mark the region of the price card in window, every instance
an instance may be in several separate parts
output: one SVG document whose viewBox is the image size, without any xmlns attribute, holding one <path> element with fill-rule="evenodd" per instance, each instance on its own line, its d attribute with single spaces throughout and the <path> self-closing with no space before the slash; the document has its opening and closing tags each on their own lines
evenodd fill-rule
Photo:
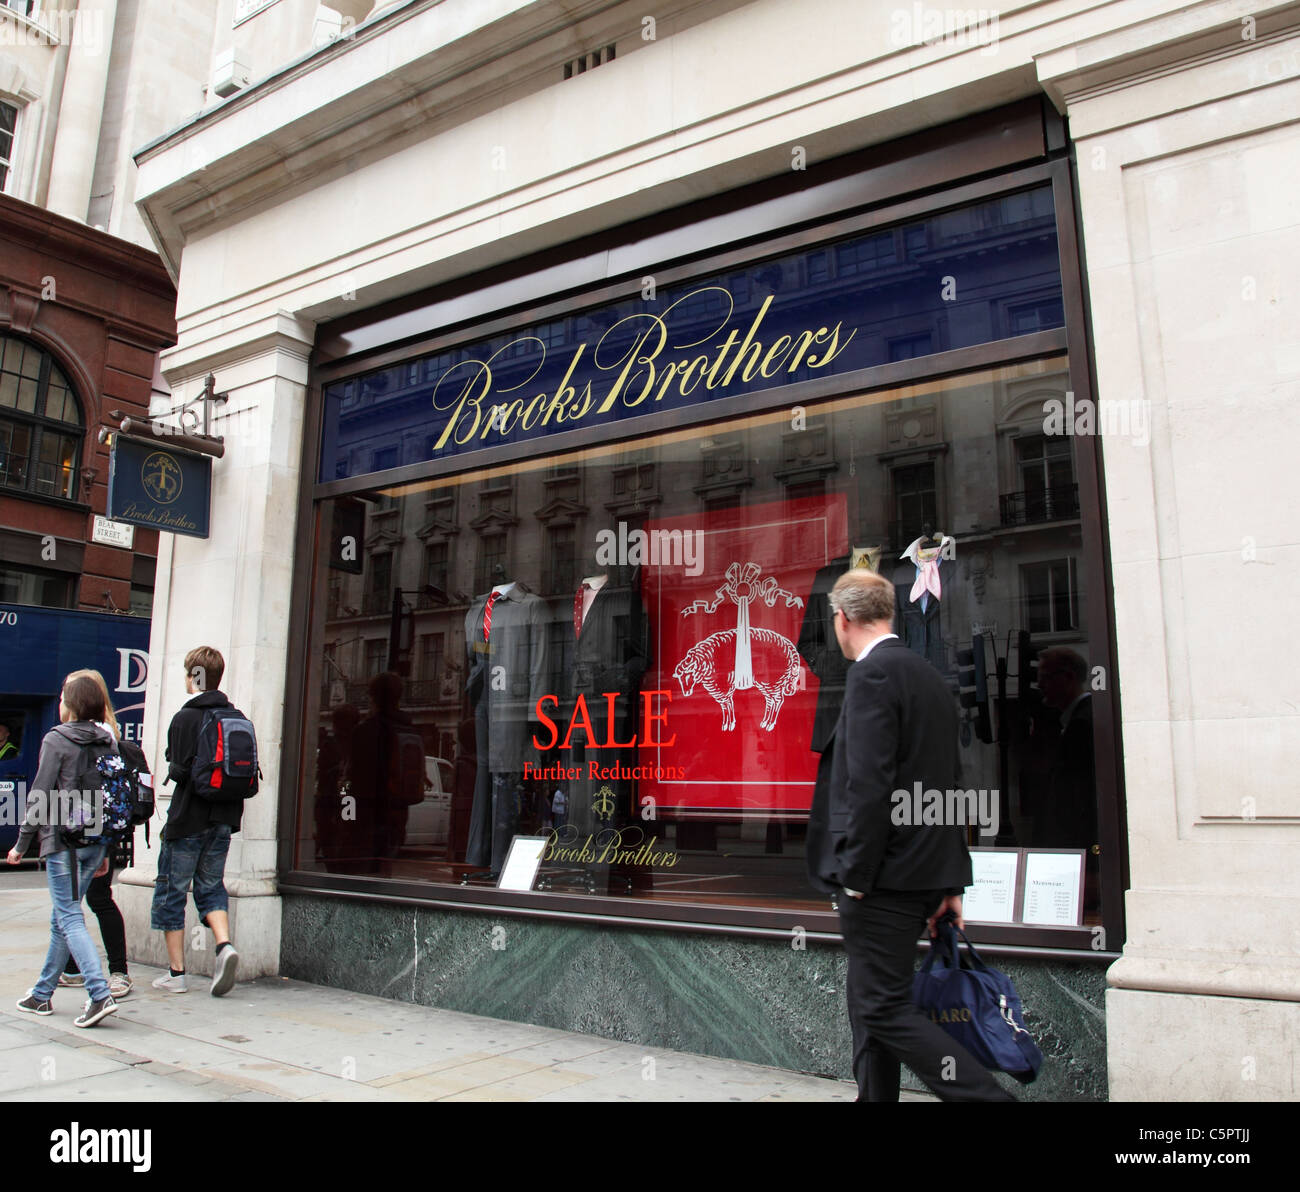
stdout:
<svg viewBox="0 0 1300 1192">
<path fill-rule="evenodd" d="M 1033 851 L 1026 851 L 1023 922 L 1027 924 L 1062 925 L 1082 925 L 1082 897 L 1085 850 Z"/>
<path fill-rule="evenodd" d="M 550 838 L 546 836 L 514 836 L 509 853 L 503 866 L 498 882 L 498 889 L 517 891 L 528 891 L 533 888 L 542 856 Z"/>
<path fill-rule="evenodd" d="M 1017 882 L 1020 866 L 1020 850 L 974 849 L 970 850 L 974 882 L 965 891 L 963 898 L 963 917 L 968 921 L 1003 923 L 1014 923 L 1015 915 Z"/>
</svg>

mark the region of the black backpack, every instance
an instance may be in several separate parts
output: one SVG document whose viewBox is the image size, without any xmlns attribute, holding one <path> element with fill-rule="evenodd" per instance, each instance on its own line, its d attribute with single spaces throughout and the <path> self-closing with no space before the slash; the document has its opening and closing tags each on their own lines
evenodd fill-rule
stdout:
<svg viewBox="0 0 1300 1192">
<path fill-rule="evenodd" d="M 102 843 L 112 855 L 117 853 L 124 838 L 132 834 L 133 795 L 136 788 L 134 773 L 123 760 L 112 741 L 98 740 L 81 746 L 74 789 L 49 792 L 57 807 L 58 843 L 69 853 L 73 898 L 80 899 L 76 850 Z"/>
<path fill-rule="evenodd" d="M 191 786 L 198 796 L 211 802 L 229 803 L 242 801 L 256 795 L 261 775 L 258 764 L 255 731 L 250 721 L 236 708 L 228 704 L 222 707 L 205 709 L 199 732 L 195 755 L 190 768 Z"/>
<path fill-rule="evenodd" d="M 118 743 L 121 756 L 130 778 L 130 828 L 118 836 L 112 849 L 113 869 L 118 870 L 132 866 L 134 862 L 134 827 L 145 825 L 146 847 L 150 846 L 150 830 L 149 823 L 155 811 L 155 799 L 150 769 L 143 751 L 133 742 L 123 739 Z"/>
</svg>

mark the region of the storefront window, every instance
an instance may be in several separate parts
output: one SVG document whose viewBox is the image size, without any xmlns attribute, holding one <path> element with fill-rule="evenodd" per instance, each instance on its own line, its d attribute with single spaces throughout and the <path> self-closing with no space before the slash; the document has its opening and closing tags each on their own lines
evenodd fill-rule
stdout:
<svg viewBox="0 0 1300 1192">
<path fill-rule="evenodd" d="M 981 796 L 984 817 L 969 833 L 972 846 L 1080 850 L 1087 921 L 1096 921 L 1097 796 L 1086 675 L 1102 647 L 1081 615 L 1089 583 L 1073 486 L 1073 440 L 1043 436 L 1045 405 L 1069 389 L 1067 358 L 1059 355 L 888 390 L 847 395 L 691 429 L 319 500 L 311 617 L 308 736 L 297 852 L 298 869 L 436 883 L 494 884 L 516 835 L 546 838 L 538 889 L 666 902 L 744 906 L 825 907 L 804 878 L 804 841 L 820 747 L 836 717 L 847 664 L 836 646 L 826 596 L 835 578 L 857 560 L 894 582 L 899 637 L 946 679 L 961 707 L 962 781 Z M 376 533 L 376 516 L 390 546 L 360 575 L 341 542 Z M 449 510 L 436 551 L 419 537 Z"/>
</svg>

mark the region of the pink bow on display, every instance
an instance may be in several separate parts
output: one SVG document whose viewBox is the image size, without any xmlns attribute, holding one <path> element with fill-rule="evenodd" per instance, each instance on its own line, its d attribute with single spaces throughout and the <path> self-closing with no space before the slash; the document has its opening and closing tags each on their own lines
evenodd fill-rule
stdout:
<svg viewBox="0 0 1300 1192">
<path fill-rule="evenodd" d="M 915 602 L 927 591 L 937 599 L 941 599 L 941 587 L 939 565 L 939 558 L 920 563 L 920 569 L 910 593 L 910 601 Z"/>
</svg>

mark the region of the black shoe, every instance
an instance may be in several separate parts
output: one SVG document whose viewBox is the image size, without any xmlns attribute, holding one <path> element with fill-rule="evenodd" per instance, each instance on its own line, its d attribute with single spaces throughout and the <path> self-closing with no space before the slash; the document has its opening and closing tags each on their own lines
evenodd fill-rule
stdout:
<svg viewBox="0 0 1300 1192">
<path fill-rule="evenodd" d="M 30 993 L 16 1003 L 18 1009 L 23 1012 L 41 1015 L 52 1015 L 52 1003 L 50 999 L 38 1000 Z"/>
<path fill-rule="evenodd" d="M 74 1021 L 75 1027 L 84 1028 L 92 1026 L 108 1015 L 117 1012 L 118 1006 L 114 999 L 110 995 L 99 1001 L 87 1000 L 82 1013 Z"/>
</svg>

